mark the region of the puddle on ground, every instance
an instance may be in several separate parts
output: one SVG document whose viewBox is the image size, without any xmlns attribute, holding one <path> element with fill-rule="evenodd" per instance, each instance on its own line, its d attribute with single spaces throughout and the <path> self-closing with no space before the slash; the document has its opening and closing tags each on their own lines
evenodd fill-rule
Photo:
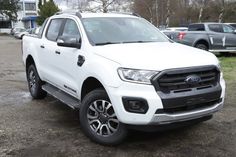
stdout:
<svg viewBox="0 0 236 157">
<path fill-rule="evenodd" d="M 18 72 L 6 71 L 2 72 L 4 73 L 0 73 L 0 79 L 1 79 L 13 82 L 14 81 L 18 82 L 21 81 L 26 81 L 26 77 L 25 72 Z"/>
<path fill-rule="evenodd" d="M 29 92 L 23 91 L 12 92 L 8 91 L 11 93 L 1 94 L 0 97 L 0 105 L 8 104 L 19 105 L 32 101 L 32 98 Z"/>
</svg>

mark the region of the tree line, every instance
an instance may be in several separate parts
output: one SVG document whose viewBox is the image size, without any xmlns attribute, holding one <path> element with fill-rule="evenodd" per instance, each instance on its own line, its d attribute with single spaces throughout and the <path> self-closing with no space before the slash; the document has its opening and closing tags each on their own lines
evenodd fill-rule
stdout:
<svg viewBox="0 0 236 157">
<path fill-rule="evenodd" d="M 186 26 L 191 23 L 200 22 L 236 22 L 236 0 L 134 0 L 133 7 L 133 11 L 139 14 L 157 26 Z"/>
<path fill-rule="evenodd" d="M 200 22 L 236 22 L 236 0 L 128 0 L 130 1 L 124 0 L 63 0 L 69 3 L 68 7 L 71 9 L 78 9 L 83 11 L 98 12 L 104 12 L 104 13 L 112 11 L 122 12 L 126 12 L 131 11 L 137 13 L 148 20 L 152 23 L 157 26 L 186 26 L 191 23 Z M 58 7 L 53 0 L 39 0 L 39 12 L 38 10 L 39 17 L 37 21 L 40 25 L 48 17 L 59 11 Z M 17 4 L 20 0 L 0 0 L 0 13 L 8 16 L 12 20 L 16 20 L 18 7 Z"/>
</svg>

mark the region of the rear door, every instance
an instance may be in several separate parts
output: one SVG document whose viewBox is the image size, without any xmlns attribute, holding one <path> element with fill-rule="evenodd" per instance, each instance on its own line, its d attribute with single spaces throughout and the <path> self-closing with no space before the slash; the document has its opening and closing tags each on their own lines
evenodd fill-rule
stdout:
<svg viewBox="0 0 236 157">
<path fill-rule="evenodd" d="M 225 45 L 226 38 L 225 34 L 223 32 L 223 28 L 221 24 L 208 24 L 209 32 L 209 38 L 212 46 L 211 50 L 212 49 L 216 50 L 225 49 L 226 43 Z"/>
<path fill-rule="evenodd" d="M 43 50 L 39 53 L 40 55 L 41 63 L 39 63 L 43 65 L 43 72 L 44 80 L 51 83 L 52 84 L 57 86 L 59 85 L 59 81 L 58 74 L 59 72 L 57 68 L 57 64 L 55 61 L 55 60 L 58 56 L 57 52 L 58 48 L 57 43 L 56 41 L 61 30 L 63 25 L 64 19 L 62 18 L 56 18 L 50 20 L 47 28 L 46 31 L 44 38 L 40 44 L 41 50 Z"/>
<path fill-rule="evenodd" d="M 223 25 L 223 31 L 226 37 L 226 42 L 225 40 L 226 44 L 225 42 L 226 46 L 226 49 L 231 50 L 236 50 L 236 38 L 235 29 L 232 27 L 227 25 Z"/>
</svg>

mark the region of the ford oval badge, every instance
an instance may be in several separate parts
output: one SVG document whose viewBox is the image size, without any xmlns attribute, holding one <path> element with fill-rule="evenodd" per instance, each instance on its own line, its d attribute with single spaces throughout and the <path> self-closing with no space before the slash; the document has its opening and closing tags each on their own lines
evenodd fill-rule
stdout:
<svg viewBox="0 0 236 157">
<path fill-rule="evenodd" d="M 194 85 L 198 84 L 201 80 L 201 77 L 197 75 L 189 75 L 191 76 L 187 76 L 185 80 L 186 83 L 190 85 Z"/>
</svg>

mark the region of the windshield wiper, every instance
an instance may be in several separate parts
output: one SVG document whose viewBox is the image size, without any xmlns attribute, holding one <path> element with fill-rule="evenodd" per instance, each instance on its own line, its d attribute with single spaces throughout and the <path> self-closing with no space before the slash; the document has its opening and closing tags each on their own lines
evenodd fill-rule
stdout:
<svg viewBox="0 0 236 157">
<path fill-rule="evenodd" d="M 122 43 L 143 43 L 154 42 L 156 41 L 143 41 L 139 40 L 141 41 L 126 41 Z"/>
<path fill-rule="evenodd" d="M 122 42 L 105 42 L 103 43 L 95 43 L 96 46 L 104 45 L 115 44 L 120 44 Z"/>
</svg>

